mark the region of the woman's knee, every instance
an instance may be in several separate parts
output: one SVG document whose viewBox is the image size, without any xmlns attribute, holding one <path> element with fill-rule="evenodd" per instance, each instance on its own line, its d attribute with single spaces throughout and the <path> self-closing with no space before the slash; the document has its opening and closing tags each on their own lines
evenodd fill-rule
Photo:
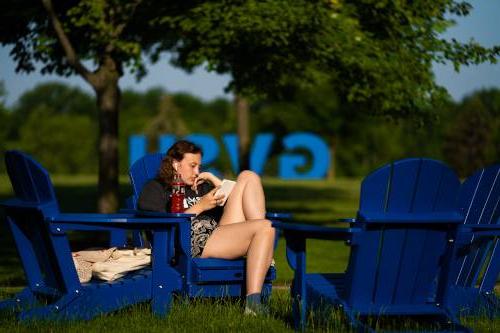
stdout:
<svg viewBox="0 0 500 333">
<path fill-rule="evenodd" d="M 273 236 L 275 235 L 275 229 L 272 225 L 272 221 L 266 219 L 264 220 L 259 221 L 259 231 Z"/>
<path fill-rule="evenodd" d="M 256 181 L 260 182 L 261 181 L 260 176 L 256 173 L 250 170 L 244 170 L 238 175 L 237 179 L 243 181 Z"/>
</svg>

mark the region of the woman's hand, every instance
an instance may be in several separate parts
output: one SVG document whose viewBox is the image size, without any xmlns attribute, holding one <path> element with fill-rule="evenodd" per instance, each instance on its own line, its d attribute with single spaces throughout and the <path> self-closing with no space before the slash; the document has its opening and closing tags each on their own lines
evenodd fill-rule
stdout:
<svg viewBox="0 0 500 333">
<path fill-rule="evenodd" d="M 197 192 L 197 188 L 198 186 L 206 181 L 210 182 L 216 187 L 220 186 L 222 182 L 220 179 L 213 174 L 209 172 L 201 172 L 197 177 L 191 189 Z"/>
<path fill-rule="evenodd" d="M 195 206 L 199 205 L 199 206 L 202 210 L 203 211 L 209 210 L 221 204 L 223 199 L 224 199 L 224 194 L 220 194 L 216 195 L 216 191 L 221 187 L 219 186 L 218 186 L 203 196 L 200 200 Z"/>
</svg>

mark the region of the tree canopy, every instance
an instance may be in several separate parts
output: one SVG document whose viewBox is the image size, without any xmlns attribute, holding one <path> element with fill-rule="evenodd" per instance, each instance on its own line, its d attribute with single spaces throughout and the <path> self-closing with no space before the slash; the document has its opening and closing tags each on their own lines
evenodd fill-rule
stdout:
<svg viewBox="0 0 500 333">
<path fill-rule="evenodd" d="M 12 54 L 21 72 L 34 70 L 35 62 L 42 62 L 42 72 L 61 74 L 84 73 L 86 78 L 92 78 L 92 71 L 85 72 L 82 64 L 74 65 L 77 60 L 91 60 L 100 68 L 107 54 L 114 59 L 120 75 L 126 66 L 136 73 L 139 78 L 147 72 L 144 56 L 156 62 L 163 52 L 174 52 L 173 63 L 189 70 L 201 65 L 218 72 L 233 74 L 229 89 L 254 94 L 285 94 L 291 86 L 302 86 L 324 80 L 332 81 L 336 93 L 347 97 L 352 101 L 369 103 L 373 112 L 411 113 L 421 110 L 423 106 L 436 102 L 444 92 L 434 81 L 431 67 L 433 62 L 452 62 L 456 68 L 486 61 L 496 62 L 500 51 L 500 47 L 485 48 L 473 41 L 465 43 L 444 40 L 439 34 L 454 23 L 453 17 L 468 15 L 473 6 L 466 2 L 446 0 L 392 1 L 366 0 L 347 1 L 339 0 L 285 0 L 193 1 L 101 0 L 61 1 L 9 0 L 2 5 L 0 43 L 15 45 Z M 60 31 L 49 23 L 53 14 L 61 22 Z M 65 49 L 70 42 L 73 50 L 70 57 Z M 61 32 L 65 33 L 66 39 L 58 37 Z M 42 7 L 51 8 L 53 12 L 44 11 Z"/>
<path fill-rule="evenodd" d="M 467 15 L 472 8 L 468 3 L 447 0 L 433 1 L 390 1 L 368 0 L 344 1 L 340 0 L 322 1 L 302 1 L 271 0 L 267 1 L 242 1 L 196 2 L 179 15 L 162 18 L 184 36 L 174 49 L 177 55 L 175 63 L 188 69 L 206 63 L 208 68 L 222 73 L 229 72 L 233 78 L 229 88 L 248 94 L 280 95 L 286 98 L 291 87 L 315 85 L 319 82 L 328 81 L 335 94 L 353 103 L 358 103 L 365 112 L 380 113 L 402 116 L 425 111 L 443 100 L 445 90 L 435 83 L 431 63 L 452 62 L 457 70 L 463 65 L 477 64 L 486 61 L 496 62 L 500 51 L 500 47 L 485 48 L 473 41 L 465 43 L 445 40 L 438 35 L 453 23 L 453 17 Z"/>
<path fill-rule="evenodd" d="M 60 75 L 78 74 L 94 89 L 99 111 L 99 211 L 114 211 L 118 205 L 118 117 L 121 94 L 118 81 L 128 67 L 139 79 L 147 72 L 146 59 L 156 62 L 165 52 L 173 53 L 173 64 L 189 70 L 197 66 L 206 66 L 209 70 L 231 74 L 232 80 L 228 89 L 247 96 L 277 96 L 285 98 L 296 89 L 327 82 L 341 99 L 357 104 L 365 112 L 403 117 L 413 114 L 422 114 L 438 105 L 446 91 L 435 83 L 431 67 L 433 62 L 451 61 L 456 67 L 488 61 L 495 62 L 500 52 L 500 47 L 485 48 L 473 41 L 465 43 L 444 40 L 438 35 L 452 23 L 449 15 L 466 16 L 472 8 L 467 2 L 449 0 L 384 1 L 376 0 L 259 0 L 202 1 L 115 0 L 5 0 L 0 5 L 0 43 L 14 46 L 11 53 L 19 71 L 33 71 L 40 62 L 42 73 L 56 73 Z"/>
</svg>

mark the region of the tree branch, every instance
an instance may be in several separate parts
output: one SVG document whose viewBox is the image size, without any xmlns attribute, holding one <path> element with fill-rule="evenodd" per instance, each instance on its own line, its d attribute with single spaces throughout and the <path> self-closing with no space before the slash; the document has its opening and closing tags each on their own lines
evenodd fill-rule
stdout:
<svg viewBox="0 0 500 333">
<path fill-rule="evenodd" d="M 76 72 L 80 75 L 88 82 L 94 87 L 94 77 L 93 73 L 88 70 L 80 61 L 67 35 L 64 31 L 62 25 L 55 12 L 53 7 L 52 0 L 42 0 L 42 3 L 45 8 L 46 9 L 58 39 L 65 53 L 68 63 L 74 68 Z"/>
<path fill-rule="evenodd" d="M 127 13 L 127 17 L 132 18 L 132 17 L 135 12 L 137 8 L 142 2 L 144 0 L 137 0 L 129 6 L 129 10 Z M 129 22 L 124 22 L 120 24 L 117 24 L 117 26 L 114 33 L 114 37 L 119 37 Z"/>
</svg>

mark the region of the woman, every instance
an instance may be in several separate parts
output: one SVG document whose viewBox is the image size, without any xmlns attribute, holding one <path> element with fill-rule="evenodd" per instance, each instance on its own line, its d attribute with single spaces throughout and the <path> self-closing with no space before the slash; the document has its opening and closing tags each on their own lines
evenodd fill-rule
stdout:
<svg viewBox="0 0 500 333">
<path fill-rule="evenodd" d="M 186 213 L 196 214 L 191 223 L 191 247 L 193 257 L 232 259 L 239 258 L 243 256 L 247 256 L 246 287 L 247 294 L 245 314 L 258 314 L 264 312 L 261 303 L 261 292 L 264 279 L 272 260 L 274 247 L 275 230 L 271 225 L 270 221 L 265 219 L 265 196 L 259 176 L 252 171 L 243 171 L 238 177 L 235 185 L 225 204 L 222 206 L 224 195 L 215 195 L 222 181 L 210 172 L 200 172 L 202 152 L 199 147 L 190 142 L 182 140 L 175 143 L 168 151 L 161 164 L 157 178 L 151 180 L 145 185 L 139 198 L 139 209 L 164 212 L 168 210 L 172 179 L 175 173 L 179 174 L 186 185 Z"/>
</svg>

